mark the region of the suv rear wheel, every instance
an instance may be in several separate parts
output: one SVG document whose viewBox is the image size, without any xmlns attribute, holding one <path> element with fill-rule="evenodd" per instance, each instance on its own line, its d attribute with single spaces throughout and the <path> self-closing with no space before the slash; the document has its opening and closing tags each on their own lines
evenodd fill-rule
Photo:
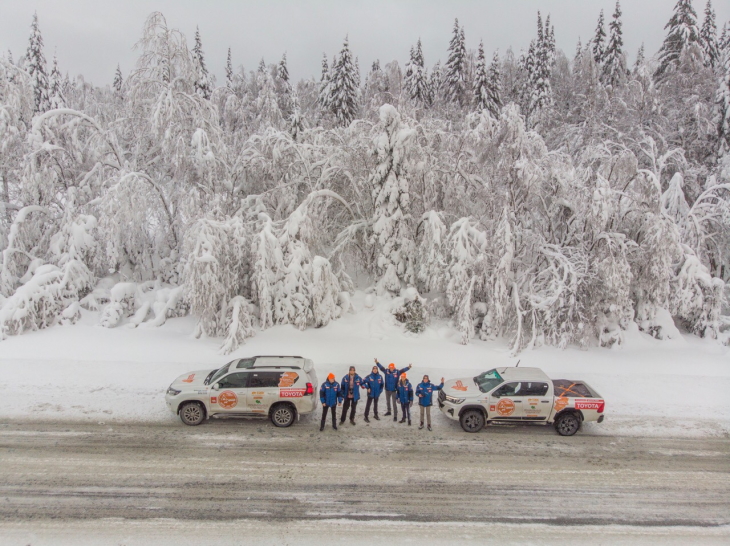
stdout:
<svg viewBox="0 0 730 546">
<path fill-rule="evenodd" d="M 580 429 L 581 423 L 580 417 L 576 414 L 572 412 L 567 412 L 558 416 L 555 422 L 556 431 L 562 436 L 572 436 Z"/>
<path fill-rule="evenodd" d="M 270 413 L 270 418 L 273 424 L 277 427 L 288 427 L 292 425 L 296 416 L 295 411 L 290 404 L 277 404 L 272 409 Z"/>
<path fill-rule="evenodd" d="M 195 426 L 201 424 L 205 418 L 205 411 L 202 405 L 198 402 L 186 402 L 181 407 L 179 413 L 181 419 L 184 424 L 191 426 Z"/>
<path fill-rule="evenodd" d="M 462 413 L 460 417 L 460 423 L 463 430 L 470 433 L 475 433 L 480 431 L 485 426 L 485 420 L 483 412 L 475 409 L 471 410 L 467 410 Z"/>
</svg>

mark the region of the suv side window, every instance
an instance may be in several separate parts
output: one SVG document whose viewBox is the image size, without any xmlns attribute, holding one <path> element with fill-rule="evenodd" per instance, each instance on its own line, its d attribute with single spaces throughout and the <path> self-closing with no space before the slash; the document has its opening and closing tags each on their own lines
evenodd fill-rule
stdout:
<svg viewBox="0 0 730 546">
<path fill-rule="evenodd" d="M 254 372 L 249 375 L 251 376 L 249 386 L 251 388 L 267 388 L 278 387 L 280 379 L 281 372 Z"/>
<path fill-rule="evenodd" d="M 220 388 L 244 388 L 248 387 L 249 377 L 252 374 L 247 373 L 232 373 L 223 378 L 218 382 Z"/>
<path fill-rule="evenodd" d="M 529 396 L 544 396 L 548 391 L 548 384 L 544 382 L 531 382 L 527 383 L 523 383 L 522 391 L 524 389 L 524 395 Z"/>
<path fill-rule="evenodd" d="M 508 383 L 497 389 L 492 395 L 496 397 L 509 396 L 524 396 L 522 385 L 522 383 L 518 382 L 511 382 L 513 383 Z"/>
</svg>

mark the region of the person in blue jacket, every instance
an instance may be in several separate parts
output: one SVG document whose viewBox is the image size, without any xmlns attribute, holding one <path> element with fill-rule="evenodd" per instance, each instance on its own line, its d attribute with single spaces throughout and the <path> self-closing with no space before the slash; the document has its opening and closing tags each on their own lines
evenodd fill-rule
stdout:
<svg viewBox="0 0 730 546">
<path fill-rule="evenodd" d="M 410 409 L 413 403 L 414 393 L 413 388 L 404 371 L 399 377 L 397 388 L 397 392 L 398 400 L 401 405 L 403 416 L 400 423 L 404 423 L 407 420 L 409 427 L 411 424 L 411 418 Z"/>
<path fill-rule="evenodd" d="M 424 375 L 422 382 L 417 386 L 416 393 L 419 399 L 420 413 L 420 423 L 419 430 L 424 428 L 424 413 L 426 413 L 427 418 L 428 430 L 431 431 L 431 417 L 430 412 L 432 404 L 432 395 L 433 391 L 438 391 L 442 389 L 444 385 L 444 378 L 441 378 L 441 382 L 440 385 L 434 385 L 431 383 L 428 375 Z"/>
<path fill-rule="evenodd" d="M 388 368 L 386 368 L 380 364 L 377 358 L 373 359 L 378 368 L 384 373 L 385 379 L 385 391 L 387 407 L 387 411 L 384 416 L 391 416 L 391 399 L 393 404 L 393 420 L 397 422 L 397 386 L 398 378 L 401 373 L 405 372 L 411 368 L 412 364 L 405 368 L 397 369 L 394 363 L 389 364 Z"/>
<path fill-rule="evenodd" d="M 341 390 L 344 403 L 340 420 L 340 424 L 344 423 L 349 408 L 351 408 L 350 417 L 350 421 L 351 425 L 355 425 L 355 416 L 357 403 L 360 398 L 360 390 L 363 386 L 362 378 L 356 372 L 354 366 L 350 366 L 348 374 L 343 377 L 341 383 Z"/>
<path fill-rule="evenodd" d="M 384 382 L 383 378 L 380 374 L 377 366 L 373 366 L 372 371 L 363 381 L 363 385 L 367 390 L 367 401 L 365 409 L 364 421 L 369 424 L 369 415 L 371 404 L 374 406 L 374 419 L 379 421 L 378 410 L 378 401 L 384 386 Z"/>
<path fill-rule="evenodd" d="M 337 431 L 336 416 L 336 409 L 338 405 L 342 403 L 342 395 L 339 383 L 335 382 L 335 375 L 331 373 L 327 376 L 327 381 L 323 383 L 320 389 L 320 399 L 323 409 L 321 421 L 320 431 L 323 431 L 325 424 L 328 411 L 331 411 L 333 429 Z"/>
</svg>

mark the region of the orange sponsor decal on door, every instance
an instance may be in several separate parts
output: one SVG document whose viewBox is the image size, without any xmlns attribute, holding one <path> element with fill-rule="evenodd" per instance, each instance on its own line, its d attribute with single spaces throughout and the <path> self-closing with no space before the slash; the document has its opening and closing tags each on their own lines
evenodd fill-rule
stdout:
<svg viewBox="0 0 730 546">
<path fill-rule="evenodd" d="M 563 396 L 556 399 L 554 404 L 554 408 L 556 412 L 558 412 L 562 410 L 567 406 L 569 402 L 568 398 Z"/>
<path fill-rule="evenodd" d="M 281 375 L 278 387 L 292 387 L 299 377 L 297 373 L 293 372 L 285 372 Z"/>
<path fill-rule="evenodd" d="M 230 409 L 236 406 L 238 401 L 237 396 L 233 391 L 223 391 L 218 397 L 218 404 L 221 408 L 226 409 Z"/>
<path fill-rule="evenodd" d="M 501 416 L 509 416 L 513 414 L 515 409 L 515 405 L 513 401 L 509 399 L 501 399 L 497 405 L 497 413 Z"/>
</svg>

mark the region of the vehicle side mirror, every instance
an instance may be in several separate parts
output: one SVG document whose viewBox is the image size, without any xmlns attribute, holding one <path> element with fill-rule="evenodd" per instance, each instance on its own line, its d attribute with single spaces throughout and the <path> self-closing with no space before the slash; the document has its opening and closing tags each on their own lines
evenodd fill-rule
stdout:
<svg viewBox="0 0 730 546">
<path fill-rule="evenodd" d="M 212 387 L 213 390 L 218 391 L 219 389 L 219 383 L 215 383 Z"/>
</svg>

